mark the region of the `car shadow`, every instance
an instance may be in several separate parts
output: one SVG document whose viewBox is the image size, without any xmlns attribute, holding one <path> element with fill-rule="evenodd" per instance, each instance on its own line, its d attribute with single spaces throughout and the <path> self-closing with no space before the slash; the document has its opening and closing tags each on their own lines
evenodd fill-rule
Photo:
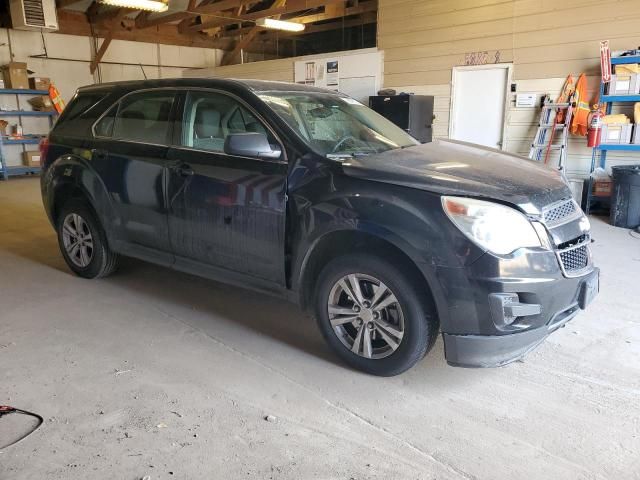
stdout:
<svg viewBox="0 0 640 480">
<path fill-rule="evenodd" d="M 152 264 L 131 258 L 123 258 L 118 271 L 112 276 L 104 280 L 117 287 L 129 290 L 135 290 L 136 294 L 146 297 L 145 301 L 155 304 L 160 312 L 208 335 L 214 336 L 209 328 L 213 325 L 207 322 L 232 322 L 334 364 L 341 365 L 327 347 L 313 319 L 302 311 L 294 304 L 283 299 L 258 292 L 247 290 Z M 203 323 L 201 315 L 193 315 L 193 312 L 206 315 L 209 320 Z"/>
</svg>

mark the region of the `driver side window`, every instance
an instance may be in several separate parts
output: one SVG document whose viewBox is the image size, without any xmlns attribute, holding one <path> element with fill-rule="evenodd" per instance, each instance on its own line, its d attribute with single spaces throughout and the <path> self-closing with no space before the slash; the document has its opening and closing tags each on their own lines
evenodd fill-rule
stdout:
<svg viewBox="0 0 640 480">
<path fill-rule="evenodd" d="M 265 134 L 271 143 L 276 143 L 270 132 L 257 118 L 235 99 L 226 95 L 212 92 L 188 91 L 183 119 L 182 138 L 182 145 L 187 147 L 214 152 L 224 152 L 225 139 L 228 135 L 237 133 L 256 132 Z"/>
</svg>

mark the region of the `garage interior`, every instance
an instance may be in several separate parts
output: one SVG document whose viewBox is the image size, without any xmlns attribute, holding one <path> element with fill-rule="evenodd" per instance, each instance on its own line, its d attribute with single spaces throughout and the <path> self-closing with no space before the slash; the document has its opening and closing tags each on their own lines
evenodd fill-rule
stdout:
<svg viewBox="0 0 640 480">
<path fill-rule="evenodd" d="M 0 6 L 0 65 L 4 65 L 0 99 L 0 403 L 40 415 L 42 426 L 32 416 L 0 415 L 0 479 L 332 478 L 509 479 L 513 478 L 640 479 L 640 316 L 635 281 L 640 274 L 640 189 L 634 165 L 640 165 L 640 4 L 635 0 L 566 1 L 526 0 L 147 0 L 159 4 L 160 13 L 142 10 L 129 0 L 11 0 Z M 329 351 L 313 319 L 293 303 L 127 258 L 112 277 L 91 281 L 73 275 L 65 263 L 41 201 L 38 144 L 80 86 L 117 81 L 183 77 L 256 79 L 289 82 L 338 90 L 367 105 L 372 97 L 398 97 L 407 92 L 429 118 L 423 129 L 402 126 L 424 142 L 452 139 L 480 144 L 556 166 L 560 159 L 575 200 L 590 215 L 593 260 L 600 269 L 600 293 L 591 305 L 523 359 L 499 368 L 469 369 L 447 366 L 441 338 L 426 358 L 401 376 L 381 378 L 351 370 Z M 595 116 L 603 136 L 590 147 L 591 136 L 571 133 L 539 138 L 544 101 L 558 103 L 570 74 L 575 84 L 582 73 L 584 102 L 605 105 L 584 117 L 586 129 Z M 627 196 L 617 194 L 615 171 L 632 175 Z M 295 31 L 267 28 L 264 19 L 280 20 Z"/>
</svg>

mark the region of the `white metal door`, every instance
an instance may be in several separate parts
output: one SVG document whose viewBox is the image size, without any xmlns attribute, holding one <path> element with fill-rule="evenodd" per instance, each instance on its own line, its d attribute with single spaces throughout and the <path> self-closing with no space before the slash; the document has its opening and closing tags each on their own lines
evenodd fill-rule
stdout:
<svg viewBox="0 0 640 480">
<path fill-rule="evenodd" d="M 505 114 L 510 76 L 510 65 L 484 65 L 469 67 L 457 67 L 453 69 L 452 86 L 452 100 L 450 126 L 450 138 L 478 144 L 494 148 L 502 149 L 505 141 L 504 136 Z"/>
</svg>

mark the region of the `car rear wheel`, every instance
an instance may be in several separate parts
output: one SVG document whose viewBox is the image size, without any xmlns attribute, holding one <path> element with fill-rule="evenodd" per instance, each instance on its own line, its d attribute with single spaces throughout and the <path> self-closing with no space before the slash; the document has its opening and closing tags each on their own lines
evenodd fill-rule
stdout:
<svg viewBox="0 0 640 480">
<path fill-rule="evenodd" d="M 65 203 L 58 217 L 57 233 L 60 249 L 67 264 L 72 271 L 83 278 L 98 278 L 106 276 L 113 272 L 117 265 L 118 256 L 108 248 L 104 231 L 91 210 L 82 200 L 73 199 Z"/>
<path fill-rule="evenodd" d="M 424 283 L 419 281 L 399 266 L 390 261 L 370 255 L 356 254 L 339 257 L 333 260 L 324 268 L 319 277 L 315 304 L 317 321 L 325 339 L 337 354 L 351 366 L 371 374 L 383 376 L 397 375 L 410 368 L 423 358 L 432 346 L 437 335 L 438 323 L 428 294 L 423 291 Z"/>
</svg>

